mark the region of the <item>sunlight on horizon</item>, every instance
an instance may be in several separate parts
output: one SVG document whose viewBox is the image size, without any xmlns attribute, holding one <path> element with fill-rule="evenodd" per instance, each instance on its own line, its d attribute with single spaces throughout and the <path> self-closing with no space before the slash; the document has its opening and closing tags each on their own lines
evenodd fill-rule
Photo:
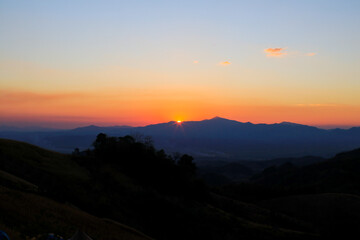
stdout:
<svg viewBox="0 0 360 240">
<path fill-rule="evenodd" d="M 0 49 L 0 125 L 21 125 L 52 123 L 65 126 L 73 124 L 98 123 L 124 125 L 143 125 L 169 121 L 180 116 L 190 120 L 199 120 L 218 115 L 244 122 L 269 123 L 288 121 L 311 125 L 338 126 L 360 126 L 359 63 L 360 50 L 357 46 L 360 38 L 360 29 L 356 23 L 360 22 L 359 2 L 324 4 L 320 2 L 307 1 L 284 3 L 281 8 L 264 0 L 260 3 L 229 1 L 225 3 L 209 2 L 205 10 L 200 1 L 158 2 L 143 5 L 133 2 L 114 2 L 107 4 L 100 2 L 88 2 L 85 8 L 82 1 L 66 4 L 56 1 L 44 5 L 41 1 L 22 1 L 23 5 L 10 1 L 1 3 L 1 8 Z"/>
</svg>

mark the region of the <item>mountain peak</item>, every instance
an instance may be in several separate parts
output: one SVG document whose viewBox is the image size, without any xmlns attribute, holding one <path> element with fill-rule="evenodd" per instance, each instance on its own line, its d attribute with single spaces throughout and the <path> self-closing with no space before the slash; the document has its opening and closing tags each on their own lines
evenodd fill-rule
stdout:
<svg viewBox="0 0 360 240">
<path fill-rule="evenodd" d="M 217 116 L 214 117 L 208 120 L 224 120 L 231 121 L 231 120 Z"/>
</svg>

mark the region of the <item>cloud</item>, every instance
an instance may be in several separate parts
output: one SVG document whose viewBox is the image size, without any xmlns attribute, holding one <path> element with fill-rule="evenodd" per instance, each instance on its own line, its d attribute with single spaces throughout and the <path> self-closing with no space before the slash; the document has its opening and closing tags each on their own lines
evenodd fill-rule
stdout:
<svg viewBox="0 0 360 240">
<path fill-rule="evenodd" d="M 287 55 L 289 53 L 285 52 L 285 48 L 268 48 L 263 51 L 265 52 L 267 57 L 282 57 Z"/>
<path fill-rule="evenodd" d="M 79 93 L 46 93 L 28 92 L 8 91 L 4 90 L 0 90 L 0 101 L 4 104 L 17 104 L 21 103 L 38 102 L 42 103 L 43 102 L 55 101 L 67 99 L 82 98 L 86 96 L 85 94 Z"/>
<path fill-rule="evenodd" d="M 232 64 L 228 61 L 223 61 L 225 62 L 221 62 L 220 65 L 228 65 Z"/>
<path fill-rule="evenodd" d="M 266 48 L 268 49 L 264 49 L 264 53 L 265 52 L 267 57 L 278 57 L 293 56 L 307 56 L 311 57 L 317 55 L 317 53 L 313 52 L 306 53 L 302 53 L 297 51 L 293 51 L 289 52 L 285 50 L 288 48 Z"/>
</svg>

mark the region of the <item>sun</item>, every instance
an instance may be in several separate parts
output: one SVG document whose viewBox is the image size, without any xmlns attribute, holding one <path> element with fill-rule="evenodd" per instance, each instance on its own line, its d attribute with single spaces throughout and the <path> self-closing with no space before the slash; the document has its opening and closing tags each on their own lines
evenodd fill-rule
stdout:
<svg viewBox="0 0 360 240">
<path fill-rule="evenodd" d="M 183 122 L 180 120 L 175 121 L 178 123 L 176 124 L 181 124 Z"/>
</svg>

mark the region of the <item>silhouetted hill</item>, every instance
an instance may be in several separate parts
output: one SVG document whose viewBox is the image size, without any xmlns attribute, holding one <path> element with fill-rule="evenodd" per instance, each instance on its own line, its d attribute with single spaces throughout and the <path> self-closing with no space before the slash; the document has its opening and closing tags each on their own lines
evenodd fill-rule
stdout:
<svg viewBox="0 0 360 240">
<path fill-rule="evenodd" d="M 88 172 L 79 166 L 76 162 L 72 161 L 69 155 L 59 153 L 47 150 L 27 143 L 4 139 L 0 139 L 0 164 L 2 170 L 27 178 L 28 177 L 32 179 L 31 172 L 40 172 L 45 173 L 50 176 L 55 176 L 63 178 L 68 177 L 84 181 L 88 180 Z"/>
<path fill-rule="evenodd" d="M 98 217 L 113 219 L 139 230 L 156 239 L 236 239 L 240 237 L 246 239 L 317 239 L 307 224 L 282 214 L 277 214 L 257 206 L 212 194 L 206 186 L 195 175 L 196 168 L 191 157 L 187 155 L 171 157 L 161 150 L 157 150 L 148 142 L 139 142 L 129 136 L 115 138 L 100 134 L 94 143 L 94 150 L 83 152 L 76 152 L 71 156 L 48 151 L 28 144 L 7 140 L 0 140 L 0 167 L 5 174 L 1 175 L 6 182 L 0 181 L 1 196 L 0 207 L 6 209 L 6 217 L 0 217 L 0 225 L 14 234 L 36 235 L 40 232 L 54 231 L 68 235 L 74 228 L 74 221 L 85 225 L 92 236 L 100 236 L 106 227 L 109 227 L 108 237 L 120 230 L 116 230 L 91 216 L 85 221 L 80 220 L 84 214 L 48 200 L 49 197 L 57 201 L 70 203 L 87 212 Z M 31 208 L 28 215 L 18 215 L 21 209 Z M 13 187 L 18 190 L 6 190 Z M 67 222 L 67 216 L 73 219 Z M 34 191 L 31 195 L 27 191 Z M 9 207 L 12 203 L 15 207 Z M 60 212 L 66 213 L 60 216 Z M 31 188 L 34 184 L 36 189 Z"/>
<path fill-rule="evenodd" d="M 360 194 L 360 149 L 355 150 L 338 154 L 335 157 L 323 162 L 302 167 L 298 167 L 291 164 L 286 164 L 276 167 L 272 167 L 264 170 L 263 173 L 253 178 L 253 182 L 266 185 L 285 187 L 294 191 L 302 192 L 315 193 L 336 192 L 343 193 Z"/>
<path fill-rule="evenodd" d="M 48 132 L 50 131 L 25 132 L 13 131 L 0 132 L 0 137 L 23 141 L 58 151 L 71 153 L 77 147 L 83 150 L 91 146 L 92 141 L 98 133 L 102 132 L 112 136 L 139 135 L 152 136 L 156 148 L 162 148 L 170 152 L 186 152 L 196 157 L 205 157 L 230 161 L 239 160 L 262 160 L 275 158 L 311 156 L 331 157 L 338 152 L 354 149 L 360 145 L 360 128 L 326 130 L 304 125 L 286 122 L 271 124 L 258 124 L 246 123 L 215 117 L 216 118 L 200 121 L 185 121 L 180 124 L 172 122 L 149 125 L 144 127 L 103 127 L 91 126 L 68 130 Z"/>
<path fill-rule="evenodd" d="M 221 187 L 217 187 L 215 191 L 224 196 L 241 201 L 249 202 L 273 211 L 281 213 L 307 223 L 318 233 L 325 239 L 341 238 L 350 238 L 359 234 L 360 216 L 360 148 L 352 151 L 340 153 L 333 158 L 309 165 L 298 165 L 288 162 L 266 168 L 263 172 L 254 176 L 250 181 L 225 185 Z M 308 163 L 309 158 L 304 161 Z"/>
<path fill-rule="evenodd" d="M 220 161 L 212 161 L 207 158 L 201 158 L 197 160 L 199 168 L 199 174 L 210 184 L 223 184 L 227 183 L 245 181 L 252 177 L 254 174 L 258 174 L 262 172 L 266 168 L 279 166 L 288 163 L 290 163 L 295 166 L 305 166 L 325 161 L 327 160 L 324 158 L 312 156 L 305 156 L 307 157 L 293 158 L 281 158 L 268 160 L 258 161 L 238 161 L 234 162 Z"/>
<path fill-rule="evenodd" d="M 68 240 L 75 232 L 79 228 L 88 233 L 94 239 L 110 240 L 113 239 L 139 240 L 151 240 L 151 238 L 138 231 L 117 222 L 99 218 L 85 212 L 73 206 L 55 201 L 35 194 L 20 191 L 7 188 L 0 185 L 0 210 L 1 214 L 0 223 L 0 229 L 6 231 L 12 240 L 34 239 L 40 235 L 44 235 L 48 233 L 56 233 Z"/>
</svg>

